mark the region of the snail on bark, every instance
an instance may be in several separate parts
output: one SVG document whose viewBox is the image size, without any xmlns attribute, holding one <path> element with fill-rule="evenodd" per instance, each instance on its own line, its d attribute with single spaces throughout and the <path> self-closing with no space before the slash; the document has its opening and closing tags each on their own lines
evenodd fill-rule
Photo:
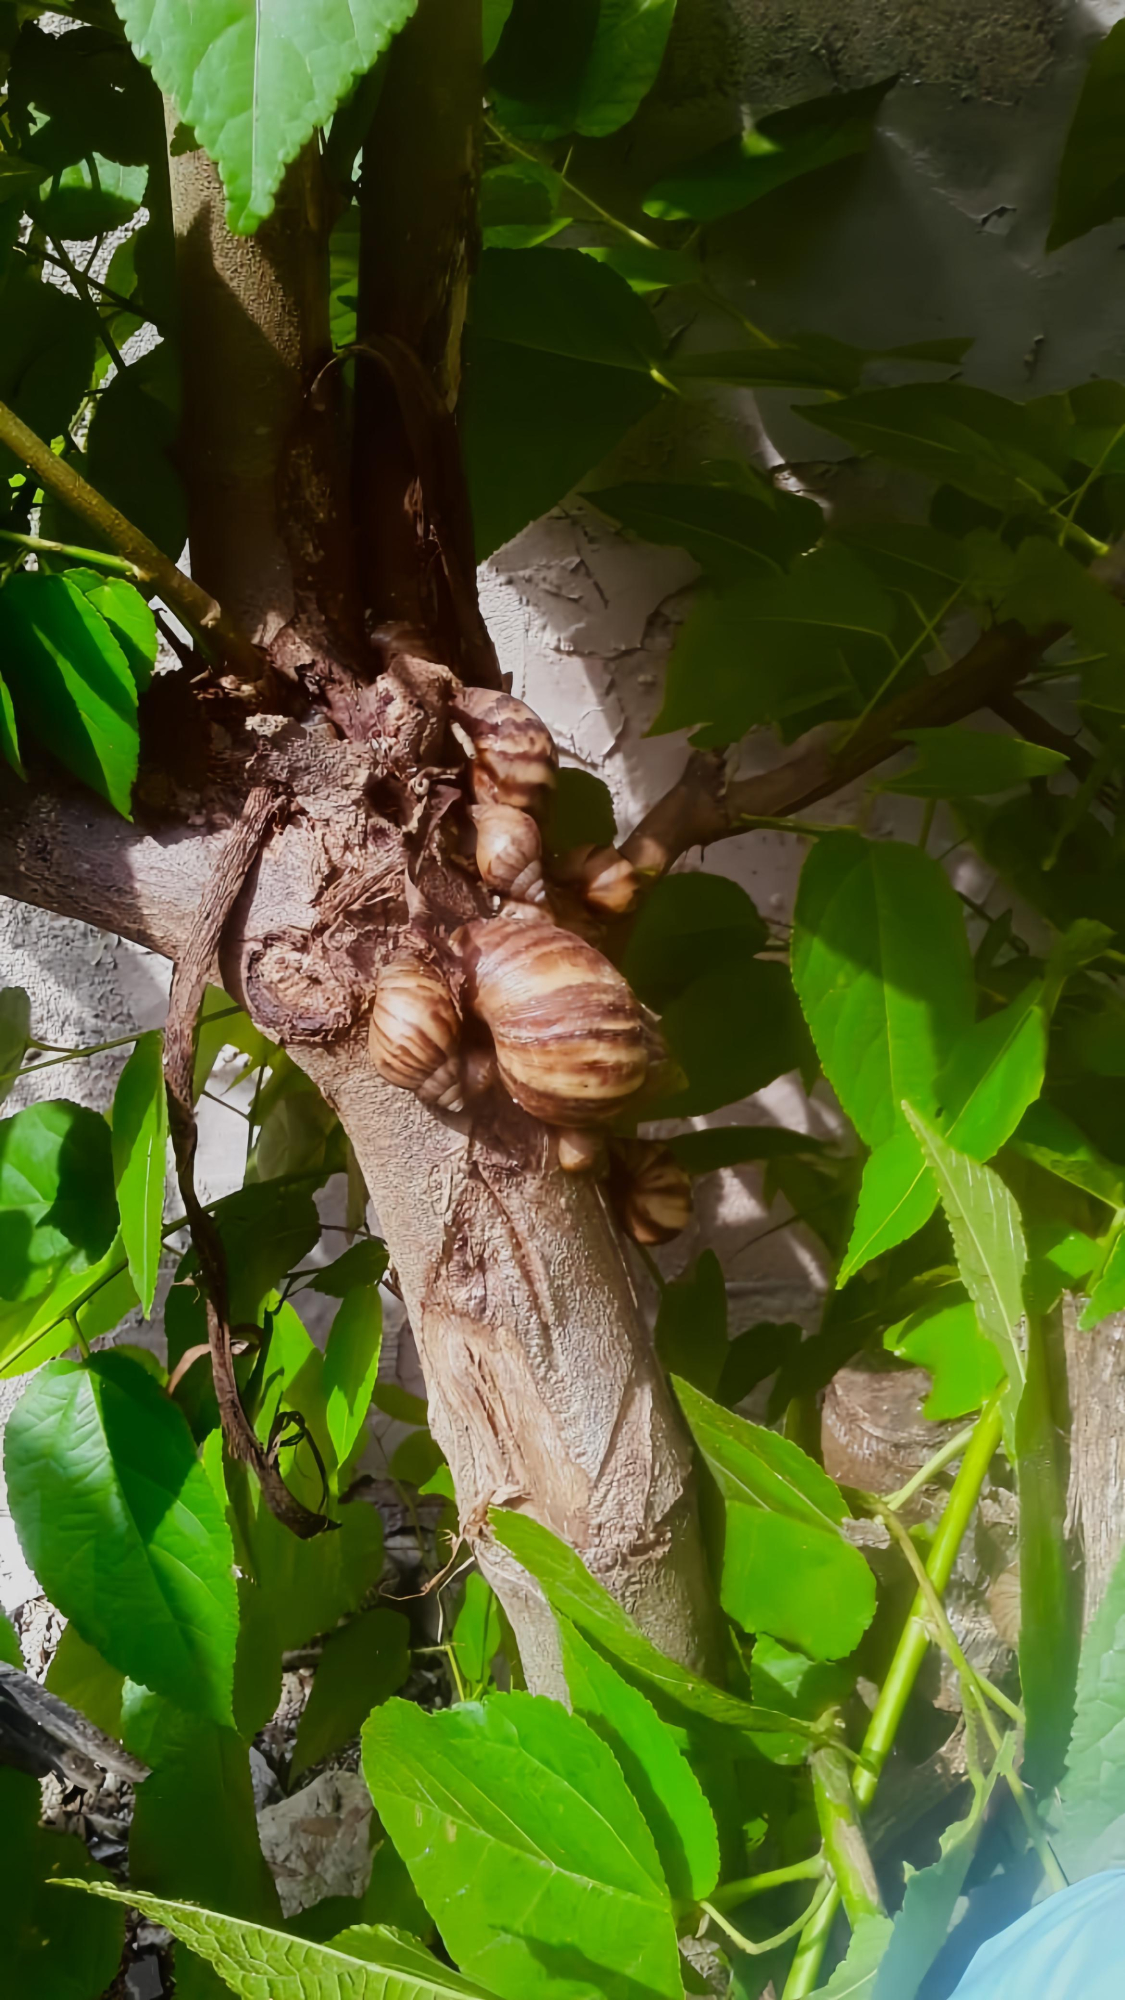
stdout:
<svg viewBox="0 0 1125 2000">
<path fill-rule="evenodd" d="M 476 830 L 476 863 L 481 878 L 490 889 L 521 902 L 540 904 L 547 900 L 542 863 L 542 842 L 537 824 L 527 812 L 501 803 L 472 807 L 471 814 Z"/>
<path fill-rule="evenodd" d="M 625 914 L 635 906 L 639 890 L 639 877 L 631 863 L 612 846 L 599 847 L 586 843 L 559 857 L 553 871 L 558 880 L 576 889 L 590 906 L 611 915 Z"/>
<path fill-rule="evenodd" d="M 465 999 L 492 1032 L 501 1080 L 520 1106 L 547 1124 L 579 1128 L 609 1118 L 644 1084 L 650 1050 L 639 1006 L 625 979 L 591 944 L 548 922 L 524 923 L 497 919 L 473 921 L 457 935 L 466 974 Z"/>
<path fill-rule="evenodd" d="M 463 1100 L 459 1058 L 460 1019 L 449 986 L 438 968 L 410 949 L 398 952 L 378 972 L 369 1030 L 369 1052 L 372 1065 L 387 1083 L 413 1091 L 422 1101 L 449 1112 L 462 1110 Z"/>
<path fill-rule="evenodd" d="M 669 1242 L 689 1224 L 692 1212 L 691 1177 L 680 1167 L 667 1146 L 656 1142 L 632 1141 L 614 1143 L 611 1156 L 610 1197 L 623 1229 L 637 1242 L 648 1247 Z"/>
<path fill-rule="evenodd" d="M 528 706 L 509 695 L 482 688 L 461 687 L 450 704 L 450 717 L 454 733 L 469 758 L 470 787 L 478 804 L 499 804 L 524 810 L 541 821 L 548 811 L 557 776 L 557 752 L 548 728 Z"/>
</svg>

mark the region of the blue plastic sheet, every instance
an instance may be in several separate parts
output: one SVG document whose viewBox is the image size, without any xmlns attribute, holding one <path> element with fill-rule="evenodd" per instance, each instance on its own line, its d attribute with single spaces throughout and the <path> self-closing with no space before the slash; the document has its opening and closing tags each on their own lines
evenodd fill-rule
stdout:
<svg viewBox="0 0 1125 2000">
<path fill-rule="evenodd" d="M 951 2000 L 1125 2000 L 1125 1869 L 1099 1873 L 1052 1896 L 979 1948 Z"/>
</svg>

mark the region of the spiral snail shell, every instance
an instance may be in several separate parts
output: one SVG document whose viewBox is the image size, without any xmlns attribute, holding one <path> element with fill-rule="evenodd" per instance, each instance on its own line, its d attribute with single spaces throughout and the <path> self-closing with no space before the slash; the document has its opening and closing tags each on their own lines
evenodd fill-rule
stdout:
<svg viewBox="0 0 1125 2000">
<path fill-rule="evenodd" d="M 472 808 L 471 815 L 476 827 L 476 862 L 481 878 L 490 889 L 519 901 L 538 904 L 546 901 L 542 864 L 542 843 L 538 827 L 529 813 L 508 805 L 491 804 Z"/>
<path fill-rule="evenodd" d="M 614 1144 L 610 1182 L 611 1199 L 623 1229 L 638 1243 L 652 1247 L 670 1241 L 688 1225 L 692 1212 L 691 1177 L 679 1166 L 667 1146 L 653 1142 L 637 1141 Z"/>
<path fill-rule="evenodd" d="M 612 846 L 597 847 L 587 843 L 564 854 L 555 865 L 554 873 L 559 880 L 575 887 L 589 905 L 610 915 L 624 914 L 633 908 L 639 891 L 639 878 L 631 863 Z"/>
<path fill-rule="evenodd" d="M 541 820 L 545 817 L 556 781 L 558 754 L 548 728 L 528 706 L 509 695 L 486 689 L 462 686 L 449 704 L 453 729 L 469 757 L 470 786 L 479 804 L 500 804 L 526 811 Z"/>
<path fill-rule="evenodd" d="M 387 1083 L 413 1091 L 421 1100 L 443 1110 L 460 1111 L 463 1102 L 458 1049 L 461 1022 L 449 988 L 439 969 L 410 950 L 398 952 L 379 970 L 369 1026 L 369 1055 L 374 1068 Z"/>
<path fill-rule="evenodd" d="M 548 1124 L 578 1128 L 610 1117 L 644 1083 L 648 1063 L 648 1046 L 639 1005 L 621 974 L 591 944 L 548 922 L 526 924 L 499 919 L 473 921 L 457 935 L 466 972 L 466 999 L 492 1032 L 501 1080 L 521 1107 Z"/>
</svg>

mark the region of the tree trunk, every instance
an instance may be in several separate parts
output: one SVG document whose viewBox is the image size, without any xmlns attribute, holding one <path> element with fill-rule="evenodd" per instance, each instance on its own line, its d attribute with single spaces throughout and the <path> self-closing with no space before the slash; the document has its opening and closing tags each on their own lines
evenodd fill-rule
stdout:
<svg viewBox="0 0 1125 2000">
<path fill-rule="evenodd" d="M 1125 1314 L 1112 1314 L 1089 1332 L 1078 1330 L 1078 1315 L 1082 1301 L 1066 1295 L 1063 1309 L 1071 1422 L 1067 1533 L 1082 1541 L 1083 1629 L 1087 1629 L 1102 1600 L 1125 1543 Z"/>
<path fill-rule="evenodd" d="M 289 961 L 315 927 L 326 881 L 361 858 L 367 833 L 359 785 L 327 795 L 300 786 L 302 819 L 272 837 L 240 910 L 224 963 L 225 982 L 267 1032 L 282 1039 L 338 1112 L 366 1178 L 411 1317 L 428 1386 L 431 1426 L 452 1467 L 462 1528 L 510 1614 L 531 1687 L 564 1692 L 554 1625 L 536 1588 L 488 1534 L 489 1506 L 524 1508 L 566 1540 L 663 1649 L 686 1664 L 714 1669 L 713 1616 L 696 1517 L 689 1455 L 600 1190 L 552 1165 L 544 1131 L 521 1116 L 502 1134 L 437 1114 L 378 1080 L 367 1061 L 361 1004 L 321 1040 L 297 1032 L 262 967 L 282 932 Z M 349 602 L 351 525 L 332 513 L 333 414 L 323 395 L 324 329 L 311 303 L 324 279 L 326 204 L 312 152 L 289 175 L 277 215 L 254 239 L 232 240 L 222 227 L 218 177 L 200 153 L 172 162 L 186 368 L 181 461 L 189 492 L 193 575 L 272 647 L 275 660 L 307 688 L 320 671 L 356 672 L 357 603 L 376 618 L 388 563 L 422 563 L 387 600 L 385 614 L 427 616 L 431 634 L 458 613 L 447 548 L 441 576 L 416 529 L 404 436 L 385 428 L 386 454 L 359 479 L 357 513 L 362 574 L 358 598 Z M 425 0 L 389 65 L 390 134 L 368 149 L 364 210 L 377 209 L 377 282 L 367 249 L 365 288 L 400 341 L 413 329 L 446 404 L 455 389 L 479 103 L 479 70 L 466 57 L 461 0 Z M 160 891 L 131 889 L 140 929 L 149 932 L 142 906 L 155 895 L 162 917 L 146 940 L 173 951 L 163 850 L 142 857 Z M 377 371 L 357 360 L 367 410 L 389 416 Z M 370 971 L 394 939 L 374 925 L 358 948 Z M 470 560 L 461 519 L 445 510 L 455 563 Z M 323 480 L 302 478 L 310 419 Z M 141 865 L 141 843 L 117 840 L 119 872 Z M 426 169 L 413 176 L 399 156 L 407 146 Z M 388 145 L 400 165 L 378 179 Z M 411 126 L 411 89 L 427 78 Z"/>
</svg>

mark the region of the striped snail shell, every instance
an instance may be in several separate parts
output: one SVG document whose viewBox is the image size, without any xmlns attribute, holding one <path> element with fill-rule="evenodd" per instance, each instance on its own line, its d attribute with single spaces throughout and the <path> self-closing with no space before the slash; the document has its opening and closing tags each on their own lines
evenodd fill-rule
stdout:
<svg viewBox="0 0 1125 2000">
<path fill-rule="evenodd" d="M 612 846 L 599 847 L 587 843 L 564 854 L 556 864 L 554 871 L 559 880 L 575 887 L 589 905 L 611 915 L 624 914 L 633 908 L 639 891 L 639 876 L 631 863 Z"/>
<path fill-rule="evenodd" d="M 476 862 L 481 878 L 490 889 L 519 901 L 538 904 L 546 901 L 542 864 L 542 841 L 536 821 L 526 812 L 508 805 L 491 804 L 471 808 L 471 816 L 476 826 Z"/>
<path fill-rule="evenodd" d="M 633 1141 L 614 1145 L 610 1184 L 611 1198 L 622 1227 L 633 1240 L 648 1247 L 669 1242 L 687 1226 L 692 1216 L 691 1177 L 679 1166 L 667 1146 L 655 1142 Z"/>
<path fill-rule="evenodd" d="M 493 1034 L 501 1080 L 521 1107 L 547 1124 L 580 1128 L 610 1117 L 642 1086 L 648 1066 L 648 1047 L 639 1005 L 622 975 L 590 944 L 548 922 L 523 923 L 497 919 L 473 921 L 457 935 L 466 971 L 466 999 Z"/>
<path fill-rule="evenodd" d="M 369 1053 L 373 1067 L 387 1083 L 413 1091 L 422 1101 L 448 1111 L 460 1111 L 463 1103 L 458 1048 L 461 1021 L 447 983 L 439 969 L 409 949 L 393 956 L 378 972 L 369 1030 Z"/>
<path fill-rule="evenodd" d="M 545 817 L 556 781 L 558 754 L 548 728 L 528 706 L 509 695 L 486 689 L 461 687 L 449 705 L 453 730 L 469 757 L 470 784 L 474 798 L 481 804 L 501 804 L 528 812 L 541 821 Z"/>
</svg>

